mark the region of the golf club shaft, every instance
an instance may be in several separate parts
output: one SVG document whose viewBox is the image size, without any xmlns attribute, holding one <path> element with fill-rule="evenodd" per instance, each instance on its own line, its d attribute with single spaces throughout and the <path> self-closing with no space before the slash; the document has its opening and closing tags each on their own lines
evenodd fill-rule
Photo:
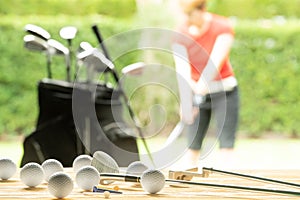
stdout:
<svg viewBox="0 0 300 200">
<path fill-rule="evenodd" d="M 221 188 L 235 189 L 242 190 L 258 192 L 271 193 L 281 194 L 286 195 L 293 195 L 300 196 L 300 192 L 293 191 L 287 190 L 282 190 L 270 189 L 254 187 L 239 186 L 233 185 L 226 185 L 218 184 L 204 183 L 188 181 L 178 180 L 173 180 L 169 179 L 165 181 L 168 183 L 174 183 L 191 185 L 204 186 L 208 187 Z"/>
<path fill-rule="evenodd" d="M 132 109 L 129 103 L 127 95 L 126 95 L 121 86 L 119 83 L 119 76 L 118 75 L 114 69 L 111 69 L 111 71 L 115 80 L 117 84 L 119 84 L 119 88 L 129 112 L 130 116 L 132 119 L 140 137 L 142 141 L 146 151 L 154 167 L 155 167 L 155 163 L 149 148 L 147 144 L 141 128 L 137 125 L 136 118 Z M 92 28 L 97 38 L 99 44 L 100 44 L 106 58 L 111 61 L 111 59 L 105 46 L 103 42 L 103 40 L 99 30 L 97 26 L 93 24 Z"/>
<path fill-rule="evenodd" d="M 72 41 L 73 40 L 69 39 L 66 41 L 68 42 L 69 56 L 69 63 L 68 61 L 69 67 L 68 65 L 67 71 L 68 75 L 67 75 L 70 82 L 71 80 L 71 70 L 72 64 L 73 52 L 72 45 Z M 75 69 L 74 71 L 76 71 Z"/>
<path fill-rule="evenodd" d="M 229 175 L 243 178 L 255 180 L 266 182 L 276 183 L 279 184 L 291 186 L 298 187 L 300 187 L 300 184 L 297 184 L 283 181 L 272 179 L 261 177 L 255 176 L 244 174 L 232 172 L 227 171 L 217 170 L 216 169 L 203 167 L 203 171 L 206 171 L 213 172 L 225 175 Z"/>
<path fill-rule="evenodd" d="M 105 56 L 108 60 L 112 60 L 111 59 L 109 55 L 105 45 L 103 44 L 103 40 L 99 30 L 97 26 L 98 25 L 94 25 L 93 24 L 92 29 L 94 32 L 101 47 Z"/>
<path fill-rule="evenodd" d="M 49 79 L 52 79 L 51 62 L 51 56 L 47 51 L 47 75 Z"/>
<path fill-rule="evenodd" d="M 232 189 L 248 191 L 255 192 L 272 193 L 276 194 L 289 195 L 293 195 L 300 196 L 300 192 L 288 190 L 266 189 L 268 188 L 251 187 L 243 186 L 231 185 L 217 184 L 209 183 L 197 182 L 181 180 L 167 179 L 165 179 L 166 183 L 171 184 L 182 184 L 199 186 L 217 188 L 221 188 Z M 101 173 L 100 176 L 100 183 L 105 183 L 105 181 L 119 181 L 132 182 L 136 182 L 140 183 L 141 177 L 129 175 L 119 174 L 105 173 Z"/>
</svg>

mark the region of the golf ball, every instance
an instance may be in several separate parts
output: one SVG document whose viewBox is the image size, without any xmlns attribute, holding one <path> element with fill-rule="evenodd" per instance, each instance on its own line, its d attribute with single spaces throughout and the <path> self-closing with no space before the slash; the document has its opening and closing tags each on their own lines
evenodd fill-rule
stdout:
<svg viewBox="0 0 300 200">
<path fill-rule="evenodd" d="M 110 192 L 108 191 L 106 191 L 102 194 L 104 194 L 104 198 L 107 199 L 111 198 L 110 197 Z"/>
<path fill-rule="evenodd" d="M 45 175 L 45 180 L 48 182 L 51 175 L 55 173 L 56 172 L 62 172 L 63 170 L 63 166 L 58 160 L 54 159 L 48 159 L 46 160 L 42 163 L 42 167 L 44 171 Z"/>
<path fill-rule="evenodd" d="M 127 167 L 126 174 L 130 175 L 134 175 L 138 176 L 142 175 L 143 172 L 147 170 L 148 170 L 148 168 L 145 164 L 140 161 L 135 161 L 133 162 Z"/>
<path fill-rule="evenodd" d="M 44 172 L 43 168 L 37 163 L 32 162 L 25 164 L 22 168 L 20 172 L 20 178 L 22 182 L 26 185 L 30 187 L 35 187 L 41 183 L 44 179 Z"/>
<path fill-rule="evenodd" d="M 7 180 L 13 176 L 16 172 L 17 168 L 15 163 L 10 159 L 6 158 L 2 158 L 1 160 L 0 158 L 0 179 L 5 180 Z"/>
<path fill-rule="evenodd" d="M 70 176 L 67 174 L 63 172 L 56 172 L 50 176 L 48 183 L 48 190 L 50 194 L 57 198 L 63 198 L 65 197 L 71 193 L 73 189 L 73 182 Z"/>
<path fill-rule="evenodd" d="M 140 181 L 142 186 L 145 191 L 151 194 L 154 194 L 158 192 L 163 189 L 163 188 L 165 184 L 165 177 L 163 173 L 158 170 L 153 170 L 149 169 L 151 170 L 147 170 L 142 174 L 141 179 Z"/>
<path fill-rule="evenodd" d="M 79 169 L 85 166 L 89 166 L 91 165 L 92 157 L 89 155 L 80 155 L 76 157 L 73 162 L 72 166 L 75 173 L 76 173 L 80 170 Z"/>
<path fill-rule="evenodd" d="M 76 182 L 79 187 L 80 188 L 84 190 L 88 191 L 92 190 L 94 186 L 98 184 L 100 180 L 100 176 L 99 173 L 95 167 L 91 166 L 84 166 L 86 167 L 82 167 L 77 173 L 75 178 Z"/>
</svg>

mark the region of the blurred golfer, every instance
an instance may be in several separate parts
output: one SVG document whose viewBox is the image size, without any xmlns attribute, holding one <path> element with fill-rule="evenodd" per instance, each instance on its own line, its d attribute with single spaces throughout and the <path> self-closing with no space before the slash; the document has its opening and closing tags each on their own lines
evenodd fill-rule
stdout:
<svg viewBox="0 0 300 200">
<path fill-rule="evenodd" d="M 232 26 L 226 18 L 206 11 L 207 0 L 179 0 L 180 6 L 184 14 L 184 21 L 179 27 L 179 32 L 193 40 L 178 39 L 176 42 L 177 47 L 184 49 L 187 53 L 189 61 L 187 67 L 191 72 L 191 78 L 190 85 L 196 97 L 201 97 L 203 102 L 198 105 L 196 111 L 190 115 L 194 115 L 194 120 L 188 126 L 188 138 L 190 146 L 185 156 L 185 165 L 191 167 L 198 166 L 199 162 L 200 150 L 202 146 L 203 140 L 208 130 L 213 115 L 216 120 L 216 125 L 219 138 L 220 151 L 225 158 L 232 155 L 235 141 L 238 122 L 239 104 L 238 83 L 235 77 L 229 58 L 230 51 L 234 38 L 234 34 Z"/>
</svg>

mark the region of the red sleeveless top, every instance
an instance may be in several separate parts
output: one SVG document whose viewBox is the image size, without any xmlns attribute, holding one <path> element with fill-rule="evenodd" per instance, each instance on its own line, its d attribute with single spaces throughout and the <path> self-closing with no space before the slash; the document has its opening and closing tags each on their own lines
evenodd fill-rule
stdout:
<svg viewBox="0 0 300 200">
<path fill-rule="evenodd" d="M 208 28 L 205 32 L 198 36 L 194 36 L 189 33 L 187 25 L 180 27 L 179 31 L 184 35 L 188 35 L 189 37 L 180 36 L 180 38 L 177 38 L 177 42 L 183 45 L 187 48 L 189 59 L 191 66 L 191 76 L 193 80 L 198 81 L 203 70 L 207 63 L 215 43 L 217 37 L 223 34 L 232 34 L 234 37 L 234 32 L 232 27 L 230 24 L 228 19 L 224 17 L 212 14 L 212 18 Z M 229 56 L 228 54 L 222 63 L 219 69 L 219 75 L 214 80 L 219 80 L 230 76 L 234 76 L 234 73 L 231 64 L 229 60 Z"/>
</svg>

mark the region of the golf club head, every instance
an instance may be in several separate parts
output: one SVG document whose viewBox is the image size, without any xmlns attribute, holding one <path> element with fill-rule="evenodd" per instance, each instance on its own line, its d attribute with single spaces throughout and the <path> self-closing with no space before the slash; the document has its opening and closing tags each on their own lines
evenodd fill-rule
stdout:
<svg viewBox="0 0 300 200">
<path fill-rule="evenodd" d="M 93 53 L 95 49 L 96 48 L 92 48 L 88 49 L 85 49 L 87 50 L 81 49 L 82 51 L 77 53 L 77 57 L 76 55 L 77 60 L 82 61 L 87 57 L 93 54 Z"/>
<path fill-rule="evenodd" d="M 113 63 L 104 56 L 98 49 L 94 48 L 95 49 L 88 50 L 82 53 L 86 53 L 84 58 L 83 56 L 82 58 L 83 60 L 83 64 L 87 66 L 88 68 L 92 68 L 96 71 L 99 72 L 105 72 L 109 70 L 112 70 L 114 67 Z"/>
<path fill-rule="evenodd" d="M 137 76 L 142 75 L 146 66 L 147 65 L 143 62 L 136 62 L 138 63 L 134 63 L 127 66 L 122 69 L 122 74 L 124 75 Z"/>
<path fill-rule="evenodd" d="M 80 54 L 80 53 L 90 49 L 93 49 L 93 46 L 88 42 L 85 41 L 81 42 L 77 51 L 78 54 Z"/>
<path fill-rule="evenodd" d="M 71 39 L 75 38 L 77 32 L 77 28 L 73 26 L 68 26 L 61 28 L 59 33 L 61 37 L 62 38 L 67 40 L 71 40 Z"/>
<path fill-rule="evenodd" d="M 26 35 L 26 37 L 25 35 L 23 39 L 24 41 L 24 47 L 30 50 L 35 51 L 39 51 L 43 52 L 48 50 L 48 43 L 44 40 L 40 38 L 33 35 Z"/>
<path fill-rule="evenodd" d="M 50 39 L 50 37 L 51 37 L 49 32 L 42 28 L 36 25 L 32 24 L 29 24 L 25 25 L 25 31 L 42 39 L 46 41 Z"/>
<path fill-rule="evenodd" d="M 62 55 L 69 55 L 69 49 L 66 47 L 61 43 L 56 40 L 52 39 L 49 39 L 48 42 L 49 47 L 51 48 L 50 51 L 51 54 Z"/>
</svg>

